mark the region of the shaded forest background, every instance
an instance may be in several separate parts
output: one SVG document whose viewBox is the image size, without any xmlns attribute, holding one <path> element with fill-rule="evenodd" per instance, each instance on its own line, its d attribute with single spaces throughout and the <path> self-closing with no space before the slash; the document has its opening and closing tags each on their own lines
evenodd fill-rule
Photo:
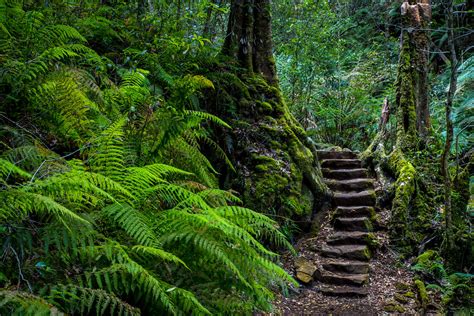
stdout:
<svg viewBox="0 0 474 316">
<path fill-rule="evenodd" d="M 276 1 L 272 3 L 273 52 L 279 87 L 255 74 L 249 75 L 233 57 L 222 53 L 231 7 L 230 1 L 141 1 L 58 1 L 0 0 L 0 138 L 0 238 L 2 246 L 0 261 L 0 311 L 37 314 L 53 311 L 82 314 L 230 313 L 237 310 L 244 314 L 270 309 L 274 293 L 297 284 L 278 264 L 278 251 L 288 250 L 327 196 L 316 172 L 304 169 L 314 163 L 307 149 L 337 146 L 363 152 L 378 136 L 382 105 L 386 99 L 394 111 L 402 22 L 399 1 Z M 454 139 L 450 157 L 456 249 L 447 249 L 443 244 L 444 224 L 444 188 L 439 166 L 446 135 L 445 105 L 450 76 L 450 62 L 446 24 L 446 1 L 432 1 L 429 87 L 431 131 L 425 144 L 411 151 L 408 158 L 416 168 L 416 196 L 405 205 L 410 211 L 402 240 L 393 240 L 402 262 L 409 262 L 428 286 L 442 294 L 446 307 L 472 304 L 472 204 L 468 204 L 473 188 L 472 168 L 474 76 L 472 2 L 454 1 L 455 44 L 459 62 L 453 108 Z M 265 117 L 270 135 L 279 135 L 274 126 L 280 126 L 294 141 L 285 150 L 293 156 L 290 164 L 281 166 L 272 154 L 281 149 L 268 138 L 263 141 L 272 151 L 262 154 L 263 148 L 248 146 L 245 161 L 235 148 L 249 143 L 253 124 L 248 117 Z M 238 161 L 254 163 L 256 177 L 262 177 L 250 190 L 245 181 L 245 168 Z M 396 146 L 396 122 L 393 114 L 387 125 L 386 150 Z M 391 188 L 383 198 L 390 202 L 397 193 Z M 272 173 L 273 167 L 289 177 Z M 279 193 L 288 190 L 282 201 Z"/>
</svg>

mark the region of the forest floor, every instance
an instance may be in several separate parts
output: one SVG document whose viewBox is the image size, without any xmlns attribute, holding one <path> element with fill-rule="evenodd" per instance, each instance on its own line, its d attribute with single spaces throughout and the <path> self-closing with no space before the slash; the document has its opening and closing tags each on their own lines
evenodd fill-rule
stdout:
<svg viewBox="0 0 474 316">
<path fill-rule="evenodd" d="M 389 314 L 386 310 L 387 304 L 395 304 L 399 307 L 402 306 L 404 315 L 417 315 L 415 298 L 408 298 L 402 304 L 396 300 L 413 283 L 413 273 L 405 266 L 397 260 L 397 254 L 391 249 L 387 231 L 382 230 L 375 232 L 379 245 L 370 262 L 370 278 L 367 287 L 369 294 L 365 297 L 354 297 L 326 296 L 318 290 L 320 284 L 316 279 L 310 285 L 302 285 L 298 288 L 290 291 L 288 298 L 280 294 L 274 302 L 275 310 L 271 315 L 378 315 Z M 309 235 L 300 239 L 295 246 L 298 255 L 317 264 L 322 259 L 315 250 L 316 246 L 322 244 L 331 230 L 330 215 L 327 214 L 317 235 Z M 283 261 L 285 269 L 294 276 L 295 272 L 294 262 L 295 257 L 288 253 L 283 255 Z M 387 223 L 390 215 L 388 209 L 378 213 L 381 226 Z"/>
</svg>

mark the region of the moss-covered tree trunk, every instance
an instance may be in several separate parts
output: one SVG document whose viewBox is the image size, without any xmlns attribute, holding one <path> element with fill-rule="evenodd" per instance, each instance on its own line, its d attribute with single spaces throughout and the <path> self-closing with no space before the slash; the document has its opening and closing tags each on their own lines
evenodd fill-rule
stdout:
<svg viewBox="0 0 474 316">
<path fill-rule="evenodd" d="M 223 172 L 223 185 L 241 192 L 245 205 L 260 211 L 309 222 L 312 212 L 316 209 L 319 202 L 326 198 L 327 189 L 323 183 L 321 173 L 314 148 L 301 127 L 290 113 L 284 101 L 278 84 L 272 50 L 270 1 L 236 0 L 232 2 L 228 26 L 228 33 L 222 51 L 227 66 L 234 61 L 240 68 L 221 69 L 205 75 L 214 82 L 216 88 L 215 95 L 207 100 L 216 113 L 229 122 L 233 129 L 230 133 L 221 134 L 222 144 L 229 154 L 236 170 Z"/>
<path fill-rule="evenodd" d="M 226 39 L 223 48 L 223 53 L 236 58 L 240 62 L 241 66 L 250 72 L 254 72 L 260 74 L 271 84 L 277 84 L 277 79 L 275 65 L 272 50 L 272 38 L 271 23 L 270 0 L 233 0 L 228 25 L 228 30 Z"/>
<path fill-rule="evenodd" d="M 429 36 L 427 28 L 431 17 L 431 9 L 429 0 L 411 0 L 403 2 L 401 6 L 402 22 L 402 31 L 400 41 L 400 53 L 396 86 L 395 114 L 397 123 L 396 134 L 396 145 L 390 154 L 386 157 L 384 146 L 385 131 L 381 130 L 372 144 L 362 156 L 365 160 L 375 162 L 397 180 L 393 185 L 393 191 L 391 229 L 392 237 L 397 245 L 404 247 L 407 252 L 412 251 L 411 247 L 420 242 L 420 232 L 424 229 L 426 209 L 423 209 L 423 196 L 419 194 L 416 181 L 417 177 L 416 169 L 411 160 L 412 155 L 421 141 L 425 140 L 430 128 L 428 101 L 428 83 L 427 85 Z"/>
<path fill-rule="evenodd" d="M 415 145 L 420 139 L 425 140 L 430 130 L 428 72 L 430 34 L 429 29 L 429 24 L 431 20 L 431 6 L 429 0 L 410 0 L 403 3 L 401 7 L 401 12 L 403 19 L 403 27 L 401 37 L 401 47 L 399 67 L 399 73 L 397 85 L 397 104 L 400 111 L 397 114 L 398 123 L 397 136 L 402 147 L 409 147 Z"/>
</svg>

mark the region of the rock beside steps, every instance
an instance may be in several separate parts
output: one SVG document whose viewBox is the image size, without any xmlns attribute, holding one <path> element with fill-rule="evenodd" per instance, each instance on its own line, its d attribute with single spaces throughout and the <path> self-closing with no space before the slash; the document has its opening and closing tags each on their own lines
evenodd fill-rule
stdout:
<svg viewBox="0 0 474 316">
<path fill-rule="evenodd" d="M 314 278 L 317 282 L 316 286 L 321 293 L 331 296 L 364 296 L 368 294 L 367 285 L 369 281 L 369 262 L 371 255 L 369 244 L 372 237 L 371 233 L 373 229 L 372 221 L 375 215 L 375 205 L 376 197 L 374 189 L 374 179 L 370 178 L 367 169 L 361 167 L 361 162 L 355 153 L 348 151 L 318 151 L 318 158 L 320 159 L 326 184 L 334 192 L 333 199 L 334 211 L 331 223 L 333 230 L 328 236 L 324 244 L 315 246 L 323 260 L 317 266 L 311 264 Z"/>
</svg>

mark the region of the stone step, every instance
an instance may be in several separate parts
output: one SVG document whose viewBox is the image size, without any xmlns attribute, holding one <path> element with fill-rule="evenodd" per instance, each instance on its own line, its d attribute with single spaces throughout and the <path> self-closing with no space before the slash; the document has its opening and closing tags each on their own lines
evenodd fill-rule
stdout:
<svg viewBox="0 0 474 316">
<path fill-rule="evenodd" d="M 327 285 L 321 284 L 323 285 L 319 286 L 319 291 L 324 294 L 328 296 L 336 296 L 357 297 L 363 297 L 368 295 L 368 291 L 367 288 L 363 287 L 343 286 Z"/>
<path fill-rule="evenodd" d="M 339 217 L 334 219 L 334 227 L 336 230 L 343 231 L 356 231 L 369 232 L 373 230 L 373 227 L 370 219 L 366 217 L 348 217 L 350 218 L 343 217 Z"/>
<path fill-rule="evenodd" d="M 374 207 L 368 206 L 341 206 L 337 207 L 334 213 L 334 217 L 366 217 L 373 218 L 375 215 L 375 211 Z"/>
<path fill-rule="evenodd" d="M 361 168 L 361 161 L 358 159 L 328 159 L 322 161 L 321 165 L 323 168 L 338 169 L 343 169 L 348 168 L 346 169 L 355 168 Z"/>
<path fill-rule="evenodd" d="M 375 191 L 371 190 L 356 192 L 335 192 L 333 199 L 335 205 L 340 206 L 374 206 L 376 201 Z"/>
<path fill-rule="evenodd" d="M 368 274 L 356 274 L 340 273 L 336 273 L 322 269 L 318 269 L 315 274 L 315 278 L 321 282 L 328 284 L 343 285 L 347 285 L 362 286 L 368 282 Z"/>
<path fill-rule="evenodd" d="M 357 158 L 357 154 L 353 152 L 349 151 L 328 151 L 320 150 L 318 151 L 317 152 L 318 158 L 319 160 L 336 159 L 355 159 Z"/>
<path fill-rule="evenodd" d="M 369 235 L 367 232 L 359 231 L 349 231 L 351 232 L 343 231 L 337 231 L 327 237 L 327 245 L 352 245 L 357 244 L 362 245 L 366 245 L 369 237 Z"/>
<path fill-rule="evenodd" d="M 328 260 L 322 264 L 323 268 L 328 271 L 336 273 L 361 274 L 368 274 L 369 270 L 369 263 L 367 262 L 357 261 L 337 260 Z"/>
<path fill-rule="evenodd" d="M 371 254 L 370 249 L 365 245 L 341 245 L 335 246 L 323 245 L 320 250 L 321 255 L 326 257 L 333 258 L 344 258 L 353 260 L 357 260 L 366 261 L 370 260 Z"/>
<path fill-rule="evenodd" d="M 331 179 L 325 180 L 325 182 L 331 190 L 336 191 L 361 191 L 374 188 L 374 180 L 369 178 L 357 178 L 359 179 L 343 180 L 337 180 Z"/>
<path fill-rule="evenodd" d="M 330 179 L 341 180 L 345 180 L 361 178 L 367 178 L 368 174 L 368 173 L 367 169 L 363 168 L 349 169 L 334 169 L 322 168 L 322 172 L 324 177 Z"/>
</svg>

